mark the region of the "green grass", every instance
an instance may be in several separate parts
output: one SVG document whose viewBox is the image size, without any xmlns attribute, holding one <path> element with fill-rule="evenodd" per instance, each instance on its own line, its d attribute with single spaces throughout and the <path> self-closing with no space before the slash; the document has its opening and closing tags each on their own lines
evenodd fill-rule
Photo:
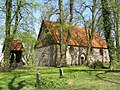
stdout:
<svg viewBox="0 0 120 90">
<path fill-rule="evenodd" d="M 26 67 L 18 68 L 11 71 L 3 72 L 1 70 L 0 75 L 0 90 L 36 90 L 39 88 L 34 86 L 38 86 L 38 84 L 36 84 L 36 73 L 40 73 L 41 79 L 39 84 L 40 90 L 120 90 L 120 73 L 119 66 L 116 70 L 110 71 L 107 69 L 94 69 L 96 70 L 83 66 L 77 66 L 65 67 L 63 68 L 64 72 L 64 76 L 63 78 L 59 78 L 59 68 L 47 67 L 38 67 L 28 66 Z"/>
</svg>

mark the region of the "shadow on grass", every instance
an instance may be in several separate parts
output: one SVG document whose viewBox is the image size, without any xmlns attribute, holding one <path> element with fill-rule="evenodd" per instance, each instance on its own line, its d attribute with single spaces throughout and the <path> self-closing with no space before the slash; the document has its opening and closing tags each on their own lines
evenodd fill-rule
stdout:
<svg viewBox="0 0 120 90">
<path fill-rule="evenodd" d="M 120 70 L 106 70 L 105 73 L 113 72 L 118 73 L 120 72 Z"/>
<path fill-rule="evenodd" d="M 99 76 L 106 73 L 99 73 L 95 75 L 96 77 L 103 81 L 110 82 L 108 83 L 113 83 L 119 85 L 120 85 L 120 83 L 110 80 L 105 79 L 105 77 L 101 77 Z"/>
<path fill-rule="evenodd" d="M 117 73 L 117 75 L 120 75 L 120 70 L 115 70 L 101 69 L 96 69 L 98 70 L 93 69 L 89 70 L 86 70 L 82 69 L 84 70 L 74 69 L 70 69 L 72 70 L 68 70 L 67 73 L 81 72 L 85 72 L 89 74 L 89 75 L 93 75 L 92 72 L 96 72 L 94 73 L 97 78 L 103 81 L 116 84 L 119 85 L 120 85 L 120 83 L 111 79 L 107 79 L 106 77 L 108 76 L 104 77 L 100 76 L 100 75 L 108 73 L 112 73 L 110 74 L 114 73 L 112 74 Z M 98 71 L 102 71 L 103 72 L 98 72 Z M 96 74 L 97 73 L 99 74 Z"/>
<path fill-rule="evenodd" d="M 120 72 L 120 70 L 111 70 L 107 67 L 103 66 L 102 68 L 95 68 L 83 69 L 79 70 L 81 69 L 74 69 L 70 68 L 67 70 L 65 71 L 70 72 L 72 73 L 73 72 L 88 72 L 101 71 L 105 71 L 105 73 L 112 72 L 117 72 L 115 73 Z"/>
<path fill-rule="evenodd" d="M 0 87 L 0 90 L 2 90 L 2 87 Z"/>
<path fill-rule="evenodd" d="M 91 72 L 102 71 L 106 71 L 104 70 L 98 70 L 100 69 L 94 70 L 86 70 L 82 69 L 84 70 L 75 69 L 72 69 L 65 71 L 68 72 L 72 73 L 77 72 Z"/>
<path fill-rule="evenodd" d="M 88 70 L 82 70 L 74 69 L 72 70 L 72 69 L 68 71 L 74 72 L 83 71 L 81 72 L 90 71 L 94 71 L 92 72 L 97 71 L 105 71 L 105 73 L 112 72 L 120 72 L 120 70 L 108 70 L 100 69 Z"/>
<path fill-rule="evenodd" d="M 8 86 L 9 90 L 20 90 L 21 89 L 26 85 L 22 83 L 26 82 L 24 81 L 26 80 L 23 80 L 18 83 L 18 87 L 15 87 L 13 84 L 18 77 L 21 77 L 19 76 L 14 76 L 8 84 Z"/>
</svg>

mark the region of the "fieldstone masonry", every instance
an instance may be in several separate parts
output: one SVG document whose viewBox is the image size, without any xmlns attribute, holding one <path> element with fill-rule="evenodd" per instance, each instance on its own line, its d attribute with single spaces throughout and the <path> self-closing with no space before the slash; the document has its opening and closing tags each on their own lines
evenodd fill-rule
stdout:
<svg viewBox="0 0 120 90">
<path fill-rule="evenodd" d="M 34 63 L 37 67 L 38 65 L 42 66 L 46 65 L 47 66 L 56 66 L 60 64 L 60 49 L 59 45 L 52 45 L 48 46 L 40 48 L 36 48 L 35 51 L 35 63 Z M 81 65 L 81 55 L 84 54 L 85 56 L 87 48 L 85 47 L 72 46 L 68 46 L 66 54 L 66 61 L 68 65 Z M 90 62 L 96 61 L 98 60 L 102 62 L 102 63 L 109 62 L 109 56 L 108 49 L 102 49 L 96 48 L 92 48 L 91 53 L 89 59 Z"/>
</svg>

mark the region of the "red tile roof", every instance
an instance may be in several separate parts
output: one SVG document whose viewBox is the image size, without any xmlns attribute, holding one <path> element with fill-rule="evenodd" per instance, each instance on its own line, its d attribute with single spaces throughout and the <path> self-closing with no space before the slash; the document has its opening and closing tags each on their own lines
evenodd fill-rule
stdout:
<svg viewBox="0 0 120 90">
<path fill-rule="evenodd" d="M 24 49 L 21 41 L 19 40 L 12 40 L 11 45 L 11 51 L 23 51 Z"/>
<path fill-rule="evenodd" d="M 80 46 L 88 46 L 88 40 L 89 42 L 88 38 L 89 34 L 88 36 L 88 32 L 90 32 L 90 30 L 87 30 L 84 28 L 79 27 L 75 26 L 70 26 L 66 24 L 64 26 L 63 24 L 64 32 L 64 41 L 66 41 L 67 35 L 67 34 L 66 30 L 70 29 L 71 31 L 71 37 L 69 41 L 69 45 Z M 42 27 L 44 27 L 44 29 L 48 29 L 51 34 L 52 35 L 54 39 L 57 44 L 60 44 L 60 24 L 58 23 L 44 20 L 43 21 Z M 94 34 L 91 47 L 100 48 L 107 48 L 107 45 L 105 41 L 99 36 L 97 32 L 94 32 Z"/>
</svg>

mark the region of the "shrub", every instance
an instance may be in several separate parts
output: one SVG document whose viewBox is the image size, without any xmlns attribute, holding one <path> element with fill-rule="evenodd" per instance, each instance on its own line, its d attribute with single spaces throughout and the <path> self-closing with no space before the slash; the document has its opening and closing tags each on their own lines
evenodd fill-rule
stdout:
<svg viewBox="0 0 120 90">
<path fill-rule="evenodd" d="M 103 63 L 101 61 L 97 60 L 93 62 L 90 66 L 90 67 L 95 69 L 96 68 L 103 68 Z"/>
</svg>

